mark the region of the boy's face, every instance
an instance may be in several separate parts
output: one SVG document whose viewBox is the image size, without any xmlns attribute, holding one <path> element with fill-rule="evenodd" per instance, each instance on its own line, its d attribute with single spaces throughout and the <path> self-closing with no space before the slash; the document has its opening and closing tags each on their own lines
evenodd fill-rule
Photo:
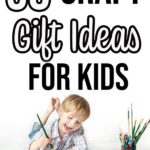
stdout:
<svg viewBox="0 0 150 150">
<path fill-rule="evenodd" d="M 62 111 L 60 115 L 59 128 L 60 131 L 65 134 L 68 133 L 72 132 L 80 128 L 83 121 L 84 121 L 82 116 L 77 113 L 72 112 L 68 112 Z"/>
</svg>

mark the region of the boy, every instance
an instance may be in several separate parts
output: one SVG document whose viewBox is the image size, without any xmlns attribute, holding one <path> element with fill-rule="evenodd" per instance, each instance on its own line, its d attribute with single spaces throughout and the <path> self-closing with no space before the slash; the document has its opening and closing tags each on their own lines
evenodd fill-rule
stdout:
<svg viewBox="0 0 150 150">
<path fill-rule="evenodd" d="M 65 99 L 60 106 L 59 100 L 58 98 L 54 99 L 53 97 L 50 103 L 49 108 L 44 117 L 42 121 L 44 125 L 46 123 L 49 116 L 55 109 L 57 110 L 60 118 L 52 122 L 45 127 L 46 131 L 49 136 L 49 140 L 45 137 L 42 129 L 40 130 L 40 125 L 36 124 L 33 129 L 30 135 L 29 136 L 31 139 L 30 144 L 28 149 L 31 150 L 46 150 L 50 149 L 48 144 L 52 143 L 54 147 L 55 150 L 87 150 L 87 145 L 84 136 L 84 132 L 82 127 L 82 123 L 89 117 L 90 113 L 90 107 L 88 102 L 82 97 L 78 95 L 72 94 L 65 98 Z M 40 131 L 38 132 L 39 129 Z"/>
</svg>

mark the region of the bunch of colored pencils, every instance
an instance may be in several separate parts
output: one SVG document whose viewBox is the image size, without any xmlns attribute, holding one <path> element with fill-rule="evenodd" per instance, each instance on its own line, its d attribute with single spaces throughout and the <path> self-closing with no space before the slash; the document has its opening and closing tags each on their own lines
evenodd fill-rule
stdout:
<svg viewBox="0 0 150 150">
<path fill-rule="evenodd" d="M 144 132 L 148 125 L 149 125 L 150 121 L 150 120 L 146 121 L 143 125 L 143 126 L 142 128 L 142 124 L 144 120 L 145 119 L 141 119 L 138 125 L 137 124 L 137 120 L 134 121 L 134 125 L 133 122 L 133 108 L 131 103 L 131 112 L 128 108 L 128 134 L 123 134 L 122 130 L 121 132 L 120 130 L 120 139 L 123 149 L 124 150 L 134 150 L 136 149 L 136 145 Z M 131 132 L 130 129 L 130 124 L 131 126 Z"/>
</svg>

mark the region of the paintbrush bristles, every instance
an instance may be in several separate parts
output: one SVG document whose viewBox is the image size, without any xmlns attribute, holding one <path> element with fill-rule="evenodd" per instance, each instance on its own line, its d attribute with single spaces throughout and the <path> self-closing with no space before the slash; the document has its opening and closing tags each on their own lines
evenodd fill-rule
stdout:
<svg viewBox="0 0 150 150">
<path fill-rule="evenodd" d="M 140 122 L 141 125 L 142 123 L 144 120 L 145 119 L 141 119 Z"/>
</svg>

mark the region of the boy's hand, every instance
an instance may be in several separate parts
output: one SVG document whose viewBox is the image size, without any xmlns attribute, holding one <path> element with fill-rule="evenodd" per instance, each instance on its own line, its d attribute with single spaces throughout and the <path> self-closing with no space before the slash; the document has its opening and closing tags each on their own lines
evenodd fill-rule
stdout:
<svg viewBox="0 0 150 150">
<path fill-rule="evenodd" d="M 44 115 L 41 119 L 42 124 L 43 124 L 44 126 L 52 112 L 56 109 L 57 113 L 58 112 L 60 104 L 59 98 L 58 97 L 54 98 L 52 97 L 48 105 L 48 107 L 45 114 Z"/>
<path fill-rule="evenodd" d="M 44 136 L 42 136 L 36 140 L 34 142 L 33 140 L 33 144 L 32 142 L 29 149 L 32 150 L 38 150 L 41 149 L 39 150 L 44 149 L 49 145 L 47 144 L 52 144 L 50 137 L 49 139 L 47 138 L 43 135 Z"/>
<path fill-rule="evenodd" d="M 60 105 L 60 101 L 58 97 L 55 98 L 54 106 L 56 111 L 58 112 L 59 110 Z"/>
<path fill-rule="evenodd" d="M 57 112 L 58 110 L 60 105 L 60 101 L 58 97 L 54 98 L 52 97 L 50 101 L 48 106 L 48 110 L 46 111 L 51 112 L 52 112 L 56 109 Z"/>
<path fill-rule="evenodd" d="M 41 136 L 38 140 L 39 149 L 40 148 L 46 149 L 45 148 L 49 145 L 47 144 L 51 144 L 51 139 L 46 138 L 45 136 Z"/>
</svg>

